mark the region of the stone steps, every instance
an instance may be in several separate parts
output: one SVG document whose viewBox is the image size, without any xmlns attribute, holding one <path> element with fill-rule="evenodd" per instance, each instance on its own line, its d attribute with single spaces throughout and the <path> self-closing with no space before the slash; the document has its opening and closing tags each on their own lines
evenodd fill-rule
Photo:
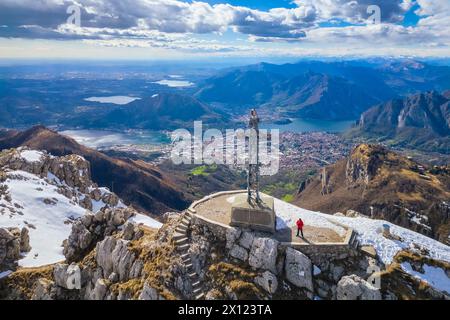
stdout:
<svg viewBox="0 0 450 320">
<path fill-rule="evenodd" d="M 205 296 L 204 293 L 202 293 L 198 295 L 195 297 L 195 300 L 202 300 L 204 297 Z"/>
<path fill-rule="evenodd" d="M 178 247 L 188 243 L 189 239 L 188 238 L 184 236 L 183 238 L 178 238 L 180 239 L 175 240 L 175 243 L 177 246 Z"/>
<path fill-rule="evenodd" d="M 191 280 L 197 278 L 197 274 L 194 272 L 190 273 L 189 272 L 188 276 Z"/>
<path fill-rule="evenodd" d="M 190 254 L 189 253 L 185 253 L 181 255 L 181 258 L 184 260 L 189 258 L 190 260 Z"/>
<path fill-rule="evenodd" d="M 182 260 L 183 264 L 188 265 L 186 264 L 191 264 L 192 262 L 191 258 L 187 258 L 183 260 L 182 258 Z"/>
<path fill-rule="evenodd" d="M 200 294 L 201 292 L 202 294 L 202 290 L 199 288 L 195 289 L 193 291 L 194 296 L 196 296 Z"/>
<path fill-rule="evenodd" d="M 177 245 L 177 250 L 182 252 L 186 252 L 189 248 L 191 246 L 187 243 L 182 245 Z"/>
<path fill-rule="evenodd" d="M 184 238 L 186 238 L 186 234 L 175 232 L 172 238 L 176 241 L 177 240 Z"/>
<path fill-rule="evenodd" d="M 179 233 L 183 233 L 186 234 L 188 229 L 189 228 L 183 225 L 178 225 L 175 230 L 175 231 Z"/>
<path fill-rule="evenodd" d="M 190 226 L 192 218 L 191 213 L 185 212 L 179 224 L 175 229 L 175 233 L 173 237 L 175 244 L 180 252 L 181 259 L 192 285 L 192 295 L 195 300 L 199 300 L 204 299 L 204 295 L 201 281 L 199 279 L 198 275 L 194 272 L 194 268 L 192 262 L 191 256 L 188 252 L 190 245 L 190 240 L 188 236 L 188 230 Z"/>
</svg>

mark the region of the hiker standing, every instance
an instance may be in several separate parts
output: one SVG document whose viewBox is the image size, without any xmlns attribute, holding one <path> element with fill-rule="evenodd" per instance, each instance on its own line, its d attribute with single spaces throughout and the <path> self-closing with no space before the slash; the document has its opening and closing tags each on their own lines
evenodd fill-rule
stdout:
<svg viewBox="0 0 450 320">
<path fill-rule="evenodd" d="M 303 232 L 303 228 L 304 224 L 301 218 L 299 218 L 296 223 L 297 227 L 297 237 L 299 237 L 299 233 L 301 233 L 301 237 L 304 238 Z"/>
</svg>

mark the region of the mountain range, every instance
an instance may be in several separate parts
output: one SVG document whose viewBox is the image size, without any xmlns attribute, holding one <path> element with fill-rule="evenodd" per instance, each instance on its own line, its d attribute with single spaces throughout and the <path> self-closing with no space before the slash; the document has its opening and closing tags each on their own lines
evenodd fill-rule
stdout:
<svg viewBox="0 0 450 320">
<path fill-rule="evenodd" d="M 450 205 L 448 201 L 450 197 L 450 170 L 448 166 L 428 168 L 408 158 L 379 145 L 361 144 L 353 149 L 349 156 L 331 165 L 324 167 L 319 174 L 302 184 L 296 199 L 294 203 L 302 207 L 332 214 L 339 212 L 346 214 L 349 210 L 353 210 L 375 219 L 384 219 L 435 238 L 445 243 L 450 243 Z"/>
<path fill-rule="evenodd" d="M 125 201 L 142 211 L 153 214 L 160 214 L 172 210 L 184 210 L 191 200 L 190 196 L 179 191 L 170 174 L 162 171 L 156 167 L 139 160 L 129 160 L 113 158 L 79 144 L 74 140 L 42 126 L 37 126 L 28 130 L 20 131 L 12 130 L 0 131 L 0 149 L 15 148 L 24 146 L 39 150 L 45 150 L 56 156 L 62 156 L 70 154 L 77 154 L 82 156 L 90 162 L 92 173 L 92 180 L 99 185 L 109 187 Z"/>
<path fill-rule="evenodd" d="M 82 128 L 133 128 L 159 130 L 186 127 L 194 118 L 215 126 L 235 124 L 236 115 L 246 114 L 251 106 L 281 117 L 299 117 L 324 120 L 358 119 L 362 113 L 372 106 L 386 101 L 429 90 L 441 92 L 450 88 L 450 68 L 412 60 L 370 59 L 366 60 L 326 62 L 322 61 L 300 61 L 296 63 L 280 64 L 262 63 L 213 71 L 201 77 L 194 75 L 195 85 L 184 88 L 175 88 L 156 84 L 148 80 L 162 75 L 153 75 L 150 71 L 139 78 L 104 79 L 100 69 L 86 77 L 61 79 L 50 74 L 41 74 L 38 78 L 19 76 L 0 78 L 0 125 L 10 128 L 29 127 L 38 123 L 48 126 L 53 125 Z M 128 104 L 102 103 L 86 99 L 93 97 L 107 97 L 121 95 L 138 99 Z"/>
<path fill-rule="evenodd" d="M 270 110 L 274 110 L 287 116 L 329 120 L 355 119 L 372 105 L 397 97 L 415 92 L 432 89 L 443 90 L 450 86 L 449 67 L 436 67 L 413 61 L 406 60 L 401 62 L 394 62 L 378 64 L 343 62 L 328 63 L 315 61 L 279 65 L 264 63 L 228 70 L 204 81 L 195 96 L 203 101 L 217 105 L 226 106 L 238 112 L 251 106 L 256 106 Z"/>
<path fill-rule="evenodd" d="M 385 141 L 390 144 L 397 146 L 407 146 L 429 151 L 436 151 L 448 154 L 450 153 L 450 101 L 448 92 L 441 94 L 435 91 L 430 91 L 409 96 L 403 99 L 394 99 L 385 103 L 379 104 L 371 108 L 362 114 L 357 127 L 352 130 L 349 135 L 355 137 L 375 138 L 379 141 Z"/>
<path fill-rule="evenodd" d="M 135 128 L 157 130 L 177 129 L 181 127 L 192 126 L 193 121 L 202 121 L 206 124 L 211 124 L 220 125 L 227 121 L 227 116 L 218 113 L 214 111 L 207 105 L 188 95 L 176 93 L 165 93 L 156 94 L 142 99 L 136 100 L 123 106 L 116 106 L 105 112 L 95 115 L 87 119 L 83 116 L 77 120 L 85 126 L 101 128 Z"/>
</svg>

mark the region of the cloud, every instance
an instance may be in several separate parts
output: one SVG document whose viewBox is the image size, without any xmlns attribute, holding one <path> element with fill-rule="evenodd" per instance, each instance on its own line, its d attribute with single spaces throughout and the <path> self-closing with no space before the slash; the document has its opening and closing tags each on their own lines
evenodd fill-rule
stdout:
<svg viewBox="0 0 450 320">
<path fill-rule="evenodd" d="M 412 6 L 411 0 L 327 0 L 294 0 L 294 2 L 300 8 L 304 7 L 313 12 L 319 21 L 328 21 L 332 19 L 339 19 L 351 23 L 361 24 L 362 23 L 366 23 L 370 14 L 367 11 L 368 7 L 372 5 L 377 5 L 381 11 L 382 22 L 387 23 L 393 23 L 401 21 L 405 12 Z"/>
<path fill-rule="evenodd" d="M 193 33 L 197 34 L 216 33 L 222 33 L 231 28 L 237 32 L 258 36 L 270 36 L 291 38 L 302 37 L 301 28 L 310 26 L 314 19 L 308 9 L 304 8 L 287 9 L 283 8 L 278 8 L 267 11 L 254 10 L 244 7 L 219 4 L 213 6 L 204 2 L 195 2 L 189 3 L 176 0 L 124 0 L 120 1 L 90 0 L 80 0 L 76 2 L 81 7 L 81 23 L 84 28 L 106 30 L 112 29 L 123 30 L 130 29 L 155 30 L 166 33 Z M 10 37 L 33 37 L 29 29 L 25 30 L 20 26 L 29 25 L 42 27 L 35 37 L 44 36 L 58 38 L 58 34 L 68 17 L 66 10 L 75 1 L 59 0 L 40 0 L 36 1 L 26 0 L 19 3 L 9 0 L 0 3 L 0 21 L 12 28 L 6 34 Z M 68 36 L 68 32 L 62 32 L 59 37 L 65 40 Z M 79 38 L 79 32 L 74 32 L 74 38 Z M 41 31 L 48 28 L 48 32 Z"/>
<path fill-rule="evenodd" d="M 351 44 L 355 47 L 360 46 L 427 46 L 449 47 L 449 30 L 450 0 L 292 0 L 297 7 L 293 8 L 275 8 L 265 11 L 227 4 L 217 4 L 213 5 L 200 1 L 185 2 L 180 0 L 119 0 L 1 0 L 0 5 L 0 37 L 17 38 L 71 40 L 83 40 L 88 43 L 114 47 L 150 47 L 203 52 L 241 52 L 261 49 L 254 47 L 259 44 L 263 46 L 272 43 L 285 43 L 289 45 L 344 46 Z M 245 46 L 224 40 L 223 43 L 213 41 L 214 36 L 218 39 L 230 30 L 247 36 Z M 81 9 L 81 27 L 66 23 L 68 17 L 67 8 L 76 3 Z M 367 25 L 368 16 L 367 7 L 373 4 L 379 5 L 381 12 L 381 25 Z M 415 13 L 421 18 L 416 26 L 404 27 L 401 23 L 406 12 L 414 7 Z M 208 40 L 199 40 L 203 37 L 208 37 Z"/>
</svg>

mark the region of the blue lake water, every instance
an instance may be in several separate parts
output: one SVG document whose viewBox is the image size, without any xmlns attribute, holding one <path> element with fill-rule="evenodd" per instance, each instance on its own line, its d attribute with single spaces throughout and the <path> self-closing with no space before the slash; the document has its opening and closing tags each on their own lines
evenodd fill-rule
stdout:
<svg viewBox="0 0 450 320">
<path fill-rule="evenodd" d="M 119 132 L 107 130 L 67 130 L 59 132 L 74 139 L 81 144 L 91 148 L 106 148 L 119 145 L 144 145 L 155 146 L 170 143 L 170 138 L 167 134 L 160 132 L 145 130 L 131 130 L 124 132 Z M 298 133 L 322 131 L 323 132 L 343 132 L 347 130 L 353 125 L 355 121 L 326 121 L 316 120 L 292 119 L 292 123 L 282 125 L 278 124 L 263 123 L 261 126 L 262 129 L 279 129 L 281 133 L 289 131 Z"/>
<path fill-rule="evenodd" d="M 162 80 L 154 82 L 156 84 L 162 85 L 174 88 L 177 88 L 190 87 L 194 85 L 192 82 L 184 80 Z"/>
<path fill-rule="evenodd" d="M 108 96 L 106 97 L 91 97 L 84 99 L 85 101 L 103 103 L 107 103 L 119 105 L 124 105 L 136 100 L 137 100 L 141 99 L 137 97 L 121 96 Z"/>
<path fill-rule="evenodd" d="M 158 145 L 170 143 L 170 139 L 166 134 L 159 132 L 143 130 L 135 130 L 124 132 L 119 132 L 104 130 L 67 130 L 59 132 L 74 139 L 79 143 L 90 148 L 105 148 L 120 145 Z"/>
<path fill-rule="evenodd" d="M 288 124 L 284 124 L 266 123 L 261 124 L 261 128 L 266 129 L 279 129 L 281 133 L 289 131 L 298 133 L 307 132 L 314 132 L 318 131 L 327 132 L 343 132 L 351 128 L 355 121 L 356 120 L 344 121 L 330 121 L 307 119 L 302 119 L 298 118 L 296 119 L 292 119 L 291 118 L 292 122 Z"/>
</svg>

